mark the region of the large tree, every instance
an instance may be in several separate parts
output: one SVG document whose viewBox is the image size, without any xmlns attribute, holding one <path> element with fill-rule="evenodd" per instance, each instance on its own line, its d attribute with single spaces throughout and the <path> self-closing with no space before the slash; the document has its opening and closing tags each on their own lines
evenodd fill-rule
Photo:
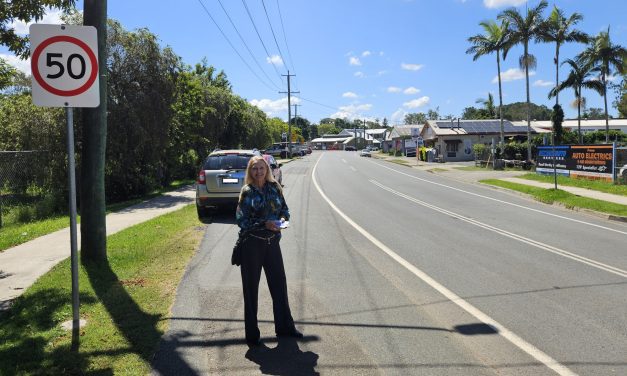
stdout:
<svg viewBox="0 0 627 376">
<path fill-rule="evenodd" d="M 27 58 L 30 52 L 29 45 L 27 37 L 17 35 L 11 25 L 12 21 L 17 21 L 28 22 L 41 20 L 45 14 L 47 8 L 58 8 L 65 11 L 68 11 L 74 8 L 75 0 L 37 0 L 21 1 L 3 1 L 0 7 L 0 44 L 8 47 L 10 51 L 23 58 Z"/>
<path fill-rule="evenodd" d="M 523 55 L 520 57 L 519 62 L 520 67 L 525 70 L 526 86 L 527 118 L 527 160 L 531 160 L 531 130 L 530 105 L 529 70 L 535 68 L 536 64 L 536 60 L 534 56 L 529 53 L 529 44 L 532 40 L 536 40 L 540 37 L 544 23 L 542 16 L 542 12 L 547 6 L 547 2 L 543 0 L 535 7 L 528 8 L 525 17 L 515 8 L 506 9 L 497 17 L 502 20 L 506 20 L 510 26 L 508 37 L 512 44 L 522 44 L 524 49 Z"/>
<path fill-rule="evenodd" d="M 573 13 L 570 17 L 566 18 L 562 10 L 555 6 L 545 22 L 544 26 L 541 30 L 540 39 L 545 42 L 555 42 L 555 52 L 554 63 L 556 67 L 556 76 L 555 87 L 559 87 L 559 54 L 561 45 L 568 42 L 588 43 L 588 35 L 574 28 L 577 23 L 583 19 L 582 15 L 578 13 Z M 555 91 L 556 106 L 559 103 L 559 91 Z"/>
<path fill-rule="evenodd" d="M 570 65 L 571 70 L 567 78 L 556 87 L 551 90 L 548 95 L 549 99 L 554 96 L 557 96 L 559 92 L 567 88 L 573 89 L 575 94 L 575 99 L 574 104 L 576 105 L 578 113 L 578 122 L 579 144 L 583 143 L 583 138 L 581 130 L 581 108 L 585 103 L 585 99 L 582 94 L 582 89 L 585 88 L 594 90 L 601 94 L 603 93 L 603 86 L 601 82 L 592 77 L 593 73 L 589 66 L 584 65 L 580 62 L 572 59 L 567 59 L 562 63 Z"/>
<path fill-rule="evenodd" d="M 508 26 L 508 22 L 504 20 L 499 24 L 493 21 L 484 21 L 479 24 L 484 28 L 485 34 L 479 34 L 467 39 L 473 45 L 465 52 L 469 54 L 474 54 L 473 61 L 476 61 L 479 57 L 490 54 L 495 53 L 497 64 L 497 72 L 499 92 L 499 107 L 500 129 L 500 142 L 502 150 L 504 139 L 503 110 L 501 72 L 500 59 L 502 53 L 503 59 L 505 59 L 510 46 Z M 489 100 L 492 96 L 489 93 Z M 493 108 L 493 99 L 492 106 Z"/>
<path fill-rule="evenodd" d="M 413 124 L 422 124 L 426 122 L 427 121 L 427 117 L 428 116 L 421 112 L 419 113 L 407 113 L 404 118 L 404 124 L 408 125 Z"/>
<path fill-rule="evenodd" d="M 589 66 L 596 67 L 600 73 L 600 78 L 603 85 L 603 90 L 604 106 L 606 125 L 606 142 L 609 142 L 609 118 L 607 104 L 607 83 L 608 77 L 615 71 L 621 74 L 625 74 L 625 62 L 627 59 L 627 50 L 622 46 L 613 44 L 610 38 L 610 28 L 608 27 L 607 31 L 603 31 L 591 40 L 588 46 L 577 58 Z"/>
</svg>

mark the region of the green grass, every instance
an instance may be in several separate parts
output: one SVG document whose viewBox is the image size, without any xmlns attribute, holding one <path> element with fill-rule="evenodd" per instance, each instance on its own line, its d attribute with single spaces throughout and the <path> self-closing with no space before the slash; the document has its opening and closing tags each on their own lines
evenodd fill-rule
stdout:
<svg viewBox="0 0 627 376">
<path fill-rule="evenodd" d="M 0 252 L 10 248 L 29 241 L 41 236 L 69 227 L 70 222 L 69 215 L 65 215 L 47 219 L 34 221 L 26 223 L 12 222 L 4 223 L 0 230 Z M 107 205 L 106 210 L 107 214 L 113 212 L 118 211 L 162 194 L 166 192 L 174 190 L 183 186 L 193 184 L 193 180 L 186 180 L 173 182 L 170 186 L 154 191 L 143 197 Z M 77 216 L 77 223 L 80 223 L 80 216 Z"/>
<path fill-rule="evenodd" d="M 463 167 L 453 167 L 453 169 L 464 171 L 480 171 L 493 170 L 490 168 L 481 167 L 475 166 L 465 166 Z"/>
<path fill-rule="evenodd" d="M 571 178 L 558 175 L 558 185 L 570 186 L 584 188 L 618 195 L 627 196 L 627 185 L 617 185 L 610 182 Z M 554 183 L 554 176 L 541 175 L 533 173 L 530 173 L 517 177 L 540 182 Z"/>
<path fill-rule="evenodd" d="M 396 163 L 402 165 L 408 165 L 408 161 L 400 159 L 391 159 L 387 161 L 389 162 Z"/>
<path fill-rule="evenodd" d="M 587 209 L 603 213 L 621 216 L 627 216 L 627 206 L 589 198 L 577 196 L 562 190 L 546 189 L 494 179 L 487 179 L 479 181 L 482 183 L 493 185 L 531 195 L 537 200 L 548 204 L 559 203 L 570 209 L 579 208 Z"/>
<path fill-rule="evenodd" d="M 195 252 L 202 236 L 202 228 L 198 222 L 194 205 L 189 205 L 184 208 L 135 226 L 108 237 L 107 253 L 109 263 L 104 265 L 89 263 L 80 267 L 79 275 L 81 319 L 87 319 L 87 325 L 80 330 L 80 344 L 78 353 L 71 350 L 71 332 L 65 331 L 58 326 L 72 317 L 70 260 L 66 259 L 41 278 L 13 303 L 12 309 L 0 315 L 0 375 L 123 374 L 136 375 L 149 373 L 150 362 L 162 335 L 167 328 L 170 307 L 173 303 L 176 289 L 186 265 Z"/>
</svg>

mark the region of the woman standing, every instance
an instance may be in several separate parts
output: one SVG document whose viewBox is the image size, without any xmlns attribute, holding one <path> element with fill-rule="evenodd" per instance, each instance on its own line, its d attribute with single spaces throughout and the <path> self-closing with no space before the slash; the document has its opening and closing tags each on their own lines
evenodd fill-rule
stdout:
<svg viewBox="0 0 627 376">
<path fill-rule="evenodd" d="M 244 184 L 242 188 L 236 213 L 236 217 L 241 236 L 246 239 L 243 244 L 241 263 L 241 271 L 245 311 L 245 327 L 246 341 L 249 346 L 257 346 L 261 344 L 257 320 L 258 302 L 258 291 L 262 267 L 264 271 L 273 301 L 273 308 L 276 336 L 304 337 L 295 327 L 289 306 L 285 272 L 279 243 L 281 236 L 280 222 L 289 220 L 289 210 L 283 196 L 281 187 L 273 178 L 268 165 L 262 156 L 253 156 L 249 161 L 247 166 Z"/>
</svg>

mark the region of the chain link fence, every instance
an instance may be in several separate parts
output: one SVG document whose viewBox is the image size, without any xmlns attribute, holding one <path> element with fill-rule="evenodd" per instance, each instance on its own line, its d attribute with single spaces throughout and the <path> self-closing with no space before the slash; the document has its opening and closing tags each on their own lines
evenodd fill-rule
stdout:
<svg viewBox="0 0 627 376">
<path fill-rule="evenodd" d="M 42 207 L 42 200 L 49 196 L 51 181 L 51 170 L 49 166 L 49 157 L 47 151 L 0 151 L 0 227 L 6 224 L 7 220 L 13 218 L 19 221 L 24 221 L 47 214 L 43 211 L 55 211 L 55 205 L 49 204 L 47 209 Z"/>
</svg>

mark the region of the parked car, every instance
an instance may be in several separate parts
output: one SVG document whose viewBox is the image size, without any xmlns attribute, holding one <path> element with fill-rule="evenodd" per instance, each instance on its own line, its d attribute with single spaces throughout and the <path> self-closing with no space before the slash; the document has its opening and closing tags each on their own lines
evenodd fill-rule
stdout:
<svg viewBox="0 0 627 376">
<path fill-rule="evenodd" d="M 237 203 L 240 191 L 243 185 L 245 172 L 249 159 L 255 155 L 261 155 L 256 149 L 250 150 L 241 150 L 217 150 L 211 153 L 205 160 L 198 174 L 196 185 L 196 207 L 199 218 L 206 217 L 210 208 L 215 208 L 226 205 L 233 205 Z"/>
<path fill-rule="evenodd" d="M 343 149 L 346 151 L 356 151 L 356 148 L 353 146 L 347 146 Z"/>
<path fill-rule="evenodd" d="M 264 154 L 263 157 L 270 167 L 272 174 L 274 178 L 278 183 L 282 185 L 282 172 L 280 168 L 281 164 L 276 161 L 274 157 L 268 154 Z"/>
<path fill-rule="evenodd" d="M 369 150 L 368 149 L 364 149 L 360 151 L 360 156 L 363 157 L 371 157 L 371 154 Z"/>
</svg>

